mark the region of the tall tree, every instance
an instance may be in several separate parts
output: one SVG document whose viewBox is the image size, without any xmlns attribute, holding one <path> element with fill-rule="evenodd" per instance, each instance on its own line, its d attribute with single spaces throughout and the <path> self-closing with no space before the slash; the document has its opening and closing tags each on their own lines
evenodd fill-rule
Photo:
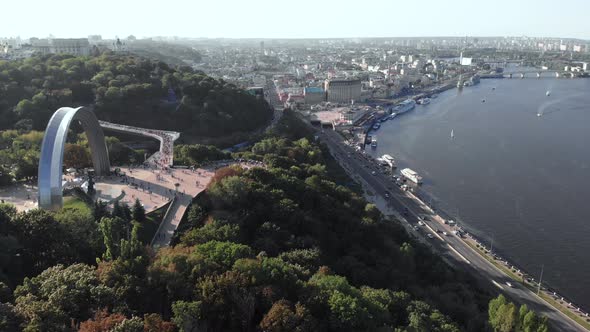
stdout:
<svg viewBox="0 0 590 332">
<path fill-rule="evenodd" d="M 260 324 L 260 328 L 265 332 L 279 332 L 286 331 L 305 332 L 318 331 L 318 326 L 316 320 L 302 304 L 298 303 L 294 306 L 288 300 L 281 300 L 274 303 L 269 311 L 264 316 Z"/>
<path fill-rule="evenodd" d="M 19 213 L 13 219 L 12 224 L 15 230 L 15 235 L 22 248 L 20 251 L 24 266 L 26 275 L 34 275 L 39 273 L 49 267 L 61 263 L 69 264 L 77 260 L 78 254 L 74 249 L 73 243 L 74 239 L 68 236 L 68 232 L 65 227 L 56 220 L 51 212 L 37 209 Z"/>
<path fill-rule="evenodd" d="M 146 218 L 145 213 L 145 209 L 137 197 L 132 208 L 132 219 L 136 221 L 141 223 L 145 222 Z"/>
<path fill-rule="evenodd" d="M 93 209 L 92 208 L 93 217 L 96 222 L 100 222 L 100 221 L 103 217 L 110 216 L 110 214 L 107 209 L 107 203 L 99 200 L 98 200 L 94 202 Z"/>
<path fill-rule="evenodd" d="M 201 302 L 194 302 L 176 301 L 172 306 L 173 316 L 172 320 L 178 327 L 181 332 L 195 332 L 203 330 L 206 330 L 207 324 L 203 319 L 201 312 Z"/>
<path fill-rule="evenodd" d="M 126 237 L 128 225 L 124 220 L 116 216 L 111 218 L 109 217 L 103 217 L 100 222 L 100 229 L 102 233 L 103 237 L 103 242 L 106 249 L 102 257 L 106 260 L 111 260 L 119 257 L 120 253 L 120 246 L 121 240 L 125 239 Z"/>
<path fill-rule="evenodd" d="M 68 267 L 60 265 L 47 269 L 37 276 L 30 279 L 25 279 L 24 283 L 15 290 L 16 308 L 27 320 L 27 326 L 32 331 L 67 331 L 73 321 L 78 322 L 86 320 L 91 317 L 96 310 L 114 304 L 115 296 L 111 289 L 99 283 L 94 267 L 82 264 L 75 264 Z"/>
</svg>

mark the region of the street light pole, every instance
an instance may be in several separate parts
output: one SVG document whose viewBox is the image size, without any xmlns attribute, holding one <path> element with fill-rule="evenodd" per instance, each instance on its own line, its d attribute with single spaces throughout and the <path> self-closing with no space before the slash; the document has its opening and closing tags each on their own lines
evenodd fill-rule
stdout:
<svg viewBox="0 0 590 332">
<path fill-rule="evenodd" d="M 538 284 L 537 295 L 539 295 L 542 282 L 543 273 L 544 265 L 543 263 L 540 275 L 540 278 Z"/>
</svg>

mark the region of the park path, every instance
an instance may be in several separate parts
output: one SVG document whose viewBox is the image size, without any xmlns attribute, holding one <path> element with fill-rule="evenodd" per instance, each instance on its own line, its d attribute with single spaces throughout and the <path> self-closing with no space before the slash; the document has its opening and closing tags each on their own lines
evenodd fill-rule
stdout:
<svg viewBox="0 0 590 332">
<path fill-rule="evenodd" d="M 231 165 L 239 165 L 244 168 L 259 167 L 265 167 L 261 162 L 249 161 L 222 161 L 206 167 L 197 169 L 193 172 L 185 171 L 176 175 L 176 179 L 185 176 L 190 176 L 190 180 L 183 181 L 192 183 L 197 175 L 198 181 L 186 191 L 177 192 L 152 241 L 152 246 L 156 248 L 168 246 L 175 231 L 178 227 L 193 198 L 206 189 L 217 169 L 223 167 Z"/>
<path fill-rule="evenodd" d="M 157 232 L 152 240 L 152 246 L 156 248 L 169 245 L 173 235 L 180 223 L 193 198 L 205 190 L 215 173 L 215 167 L 209 168 L 198 168 L 195 172 L 185 173 L 186 174 L 199 174 L 195 177 L 191 177 L 191 183 L 196 177 L 198 179 L 194 186 L 191 186 L 190 190 L 176 193 L 163 219 Z"/>
<path fill-rule="evenodd" d="M 169 245 L 175 231 L 178 227 L 182 219 L 182 218 L 191 202 L 193 197 L 186 194 L 178 194 L 176 198 L 172 201 L 171 205 L 162 221 L 161 225 L 152 242 L 152 246 L 155 248 L 161 247 Z"/>
</svg>

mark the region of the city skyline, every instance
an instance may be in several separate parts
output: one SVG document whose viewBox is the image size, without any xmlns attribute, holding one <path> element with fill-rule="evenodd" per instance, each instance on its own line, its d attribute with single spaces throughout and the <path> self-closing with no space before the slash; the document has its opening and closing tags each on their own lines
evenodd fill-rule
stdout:
<svg viewBox="0 0 590 332">
<path fill-rule="evenodd" d="M 340 2 L 329 1 L 319 2 L 303 0 L 290 7 L 278 6 L 273 1 L 267 0 L 252 2 L 222 1 L 195 4 L 187 1 L 178 1 L 164 6 L 161 2 L 149 1 L 140 2 L 136 1 L 118 2 L 111 0 L 103 0 L 100 7 L 82 8 L 79 3 L 71 0 L 58 0 L 51 3 L 35 4 L 35 10 L 30 12 L 29 4 L 22 2 L 3 4 L 4 12 L 16 14 L 4 17 L 3 37 L 42 38 L 51 35 L 64 38 L 86 37 L 90 35 L 101 35 L 105 38 L 124 38 L 132 34 L 139 38 L 159 36 L 175 36 L 191 38 L 252 38 L 275 39 L 403 37 L 412 38 L 441 36 L 450 37 L 472 36 L 479 37 L 519 36 L 538 37 L 590 39 L 590 24 L 580 9 L 584 4 L 582 0 L 565 0 L 558 3 L 547 0 L 536 1 L 526 0 L 517 2 L 502 0 L 475 5 L 473 1 L 459 0 L 451 4 L 431 0 L 418 2 L 394 3 L 383 0 L 378 0 L 365 5 L 358 3 L 344 5 Z M 22 24 L 25 11 L 28 24 Z"/>
</svg>

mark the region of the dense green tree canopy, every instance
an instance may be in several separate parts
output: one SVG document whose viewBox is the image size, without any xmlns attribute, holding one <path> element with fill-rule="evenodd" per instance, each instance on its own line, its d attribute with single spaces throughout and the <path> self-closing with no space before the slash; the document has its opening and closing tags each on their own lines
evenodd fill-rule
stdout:
<svg viewBox="0 0 590 332">
<path fill-rule="evenodd" d="M 519 307 L 515 304 L 507 300 L 503 295 L 499 295 L 498 297 L 491 300 L 488 307 L 489 323 L 493 330 L 497 332 L 508 332 L 512 331 L 517 332 L 545 332 L 549 331 L 546 317 L 541 318 L 537 316 L 535 312 L 528 309 L 528 307 L 524 304 Z"/>
<path fill-rule="evenodd" d="M 80 264 L 75 264 L 68 267 L 58 265 L 46 270 L 34 278 L 26 279 L 21 286 L 17 287 L 15 294 L 16 310 L 28 320 L 28 326 L 43 331 L 62 331 L 69 327 L 71 319 L 78 320 L 86 318 L 95 310 L 112 304 L 115 299 L 113 292 L 110 288 L 100 284 L 93 267 Z"/>
<path fill-rule="evenodd" d="M 0 114 L 3 120 L 0 129 L 14 128 L 17 123 L 24 128 L 28 126 L 43 131 L 52 113 L 60 107 L 69 106 L 93 105 L 99 119 L 142 127 L 190 132 L 202 136 L 219 136 L 241 131 L 248 131 L 258 128 L 270 120 L 272 113 L 268 104 L 223 81 L 214 79 L 185 66 L 175 70 L 162 62 L 134 56 L 104 54 L 100 56 L 81 57 L 62 54 L 58 55 L 35 56 L 22 60 L 0 61 Z"/>
</svg>

